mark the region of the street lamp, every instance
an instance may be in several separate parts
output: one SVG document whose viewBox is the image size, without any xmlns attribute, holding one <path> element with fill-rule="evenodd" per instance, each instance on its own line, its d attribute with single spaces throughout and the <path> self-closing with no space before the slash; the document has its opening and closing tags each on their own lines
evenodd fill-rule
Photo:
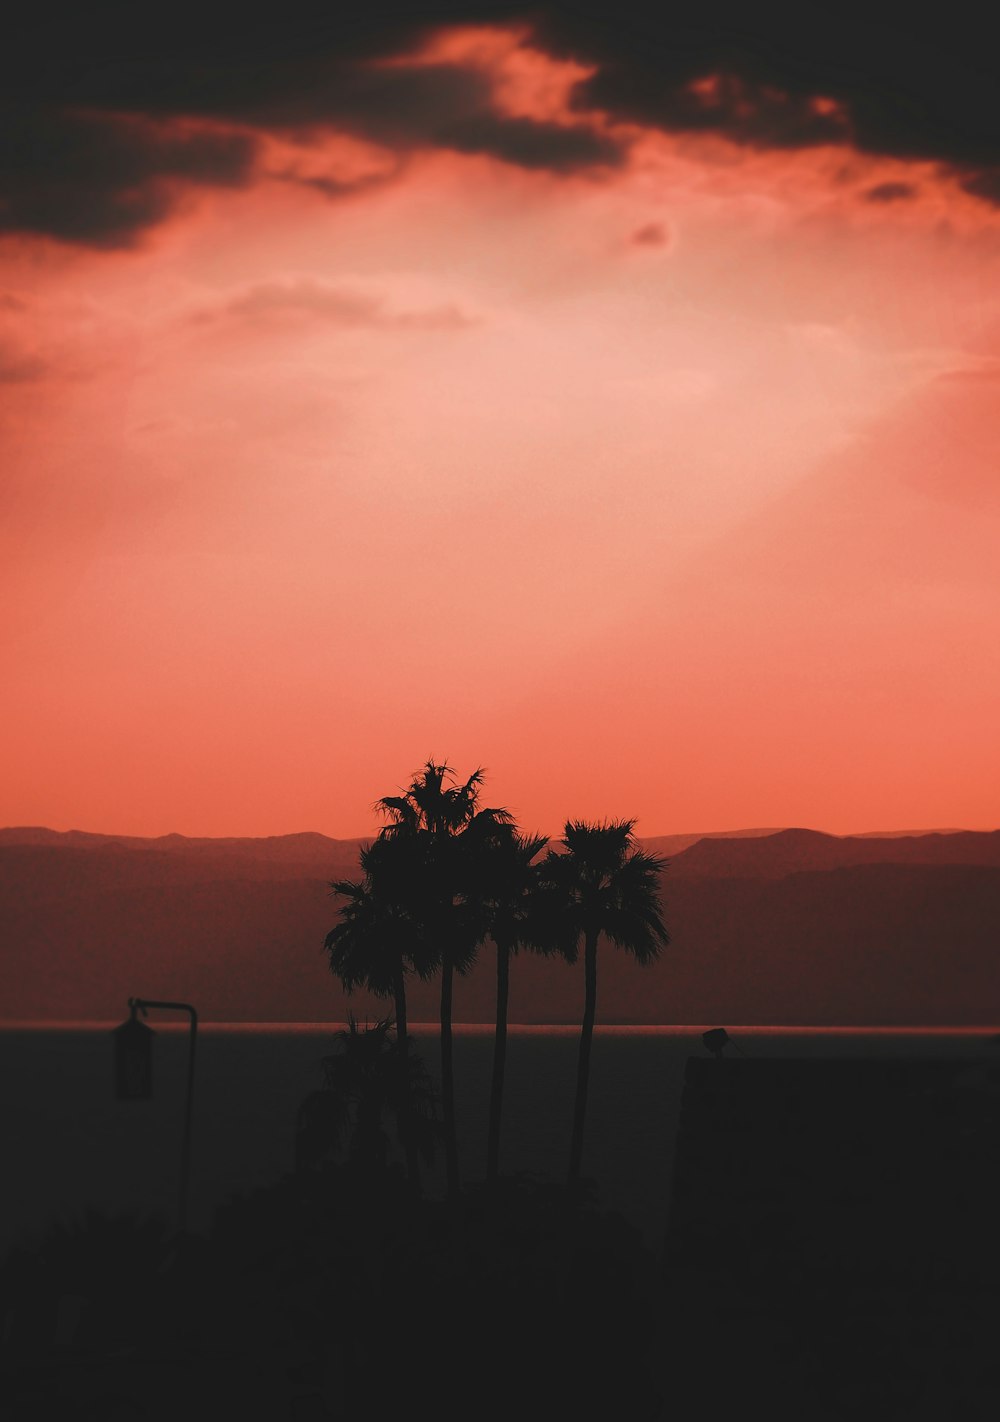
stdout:
<svg viewBox="0 0 1000 1422">
<path fill-rule="evenodd" d="M 180 1233 L 186 1231 L 190 1174 L 191 1134 L 193 1109 L 195 1052 L 197 1029 L 197 1012 L 192 1005 L 181 1002 L 145 1000 L 131 996 L 128 1001 L 131 1016 L 113 1031 L 116 1096 L 122 1100 L 150 1099 L 152 1092 L 152 1040 L 156 1033 L 137 1017 L 140 1011 L 145 1018 L 149 1009 L 184 1011 L 190 1015 L 188 1071 L 178 1193 L 178 1224 Z"/>
</svg>

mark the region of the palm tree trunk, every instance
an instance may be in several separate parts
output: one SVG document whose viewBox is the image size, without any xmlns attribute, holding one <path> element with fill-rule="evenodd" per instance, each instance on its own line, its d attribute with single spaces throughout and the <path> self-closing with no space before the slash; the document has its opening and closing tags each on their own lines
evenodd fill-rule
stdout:
<svg viewBox="0 0 1000 1422">
<path fill-rule="evenodd" d="M 420 1166 L 413 1126 L 409 1065 L 409 1045 L 404 974 L 401 966 L 397 973 L 394 988 L 397 1058 L 399 1077 L 398 1088 L 401 1114 L 399 1121 L 406 1161 L 407 1177 L 416 1190 L 420 1191 L 421 1181 Z"/>
<path fill-rule="evenodd" d="M 440 1037 L 443 1122 L 445 1135 L 447 1192 L 450 1200 L 457 1200 L 460 1187 L 454 1103 L 452 1022 L 453 966 L 446 952 L 443 956 L 440 1019 Z"/>
<path fill-rule="evenodd" d="M 496 1183 L 499 1171 L 499 1146 L 506 1057 L 509 981 L 510 950 L 506 943 L 498 941 L 496 945 L 497 962 L 496 1023 L 492 1074 L 488 1138 L 487 1171 L 487 1183 Z"/>
<path fill-rule="evenodd" d="M 579 1048 L 577 1080 L 568 1182 L 571 1192 L 579 1187 L 581 1172 L 584 1125 L 586 1112 L 591 1048 L 596 1012 L 597 982 L 597 932 L 587 932 L 585 943 L 585 999 Z"/>
</svg>

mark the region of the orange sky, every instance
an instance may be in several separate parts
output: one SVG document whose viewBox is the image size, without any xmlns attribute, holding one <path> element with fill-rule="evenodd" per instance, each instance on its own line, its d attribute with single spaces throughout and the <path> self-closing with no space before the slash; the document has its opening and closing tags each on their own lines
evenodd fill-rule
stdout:
<svg viewBox="0 0 1000 1422">
<path fill-rule="evenodd" d="M 526 828 L 557 834 L 565 817 L 637 816 L 639 834 L 793 824 L 835 831 L 997 825 L 1000 609 L 1000 214 L 929 163 L 860 155 L 847 143 L 775 151 L 623 124 L 567 105 L 584 67 L 548 59 L 524 30 L 449 31 L 400 65 L 455 64 L 487 76 L 496 111 L 616 138 L 627 159 L 557 172 L 433 146 L 405 148 L 319 127 L 263 134 L 252 180 L 239 187 L 172 184 L 162 218 L 129 246 L 101 249 L 21 233 L 0 237 L 0 432 L 4 762 L 0 822 L 136 834 L 259 835 L 311 829 L 346 838 L 375 828 L 371 806 L 431 756 L 488 772 L 486 802 L 510 805 Z"/>
</svg>

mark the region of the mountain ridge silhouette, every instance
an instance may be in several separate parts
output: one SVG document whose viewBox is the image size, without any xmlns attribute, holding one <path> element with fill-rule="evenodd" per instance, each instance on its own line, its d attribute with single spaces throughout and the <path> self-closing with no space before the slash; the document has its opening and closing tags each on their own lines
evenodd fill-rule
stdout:
<svg viewBox="0 0 1000 1422">
<path fill-rule="evenodd" d="M 1000 916 L 1000 831 L 964 831 L 884 838 L 788 830 L 750 837 L 701 836 L 671 857 L 663 875 L 663 897 L 671 944 L 651 968 L 641 969 L 606 944 L 601 950 L 601 1022 L 826 1025 L 990 1025 L 995 1018 L 995 938 Z M 322 944 L 338 913 L 329 880 L 354 874 L 360 841 L 322 841 L 321 864 L 287 854 L 302 839 L 283 836 L 275 854 L 213 841 L 126 848 L 116 841 L 10 843 L 17 831 L 0 831 L 0 1011 L 7 1023 L 44 1020 L 117 1020 L 131 995 L 195 1001 L 205 1021 L 345 1021 L 348 1010 L 375 1020 L 388 1005 L 359 993 L 348 999 L 328 970 Z M 510 1021 L 531 1024 L 580 1022 L 582 975 L 563 964 L 521 954 L 512 972 Z M 471 975 L 456 982 L 456 1022 L 492 1022 L 494 985 L 493 952 L 487 945 Z M 411 1020 L 436 1020 L 438 985 L 411 983 Z M 318 837 L 306 835 L 311 855 Z"/>
</svg>

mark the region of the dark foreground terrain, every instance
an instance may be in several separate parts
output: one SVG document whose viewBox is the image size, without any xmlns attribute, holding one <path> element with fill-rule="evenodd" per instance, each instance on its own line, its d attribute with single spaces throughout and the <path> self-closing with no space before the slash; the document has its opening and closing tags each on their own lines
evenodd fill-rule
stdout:
<svg viewBox="0 0 1000 1422">
<path fill-rule="evenodd" d="M 563 1188 L 524 1176 L 466 1188 L 456 1204 L 418 1196 L 397 1167 L 328 1163 L 290 1173 L 269 1187 L 225 1200 L 205 1234 L 177 1235 L 160 1219 L 90 1215 L 22 1242 L 0 1268 L 4 1321 L 0 1413 L 11 1421 L 74 1418 L 400 1419 L 649 1419 L 739 1416 L 831 1422 L 875 1418 L 991 1420 L 1000 1415 L 998 1200 L 1000 1196 L 1000 1064 L 992 1056 L 942 1059 L 746 1059 L 730 1055 L 688 1060 L 667 1229 L 662 1253 L 651 1252 L 629 1220 L 600 1206 L 595 1190 L 571 1200 Z"/>
<path fill-rule="evenodd" d="M 678 1130 L 664 1262 L 669 1336 L 679 1351 L 678 1380 L 685 1396 L 709 1398 L 729 1416 L 753 1399 L 773 1417 L 994 1420 L 1000 1413 L 1000 1219 L 1000 1058 L 904 1059 L 748 1059 L 688 1060 Z"/>
<path fill-rule="evenodd" d="M 655 1262 L 623 1218 L 586 1207 L 569 1209 L 564 1191 L 508 1180 L 495 1195 L 470 1189 L 456 1207 L 414 1198 L 401 1174 L 335 1168 L 292 1177 L 221 1207 L 209 1237 L 175 1237 L 159 1221 L 92 1217 L 11 1254 L 3 1270 L 2 1288 L 9 1319 L 0 1405 L 11 1421 L 57 1418 L 397 1418 L 408 1415 L 453 1418 L 658 1417 L 660 1400 L 647 1363 L 660 1304 Z"/>
</svg>

